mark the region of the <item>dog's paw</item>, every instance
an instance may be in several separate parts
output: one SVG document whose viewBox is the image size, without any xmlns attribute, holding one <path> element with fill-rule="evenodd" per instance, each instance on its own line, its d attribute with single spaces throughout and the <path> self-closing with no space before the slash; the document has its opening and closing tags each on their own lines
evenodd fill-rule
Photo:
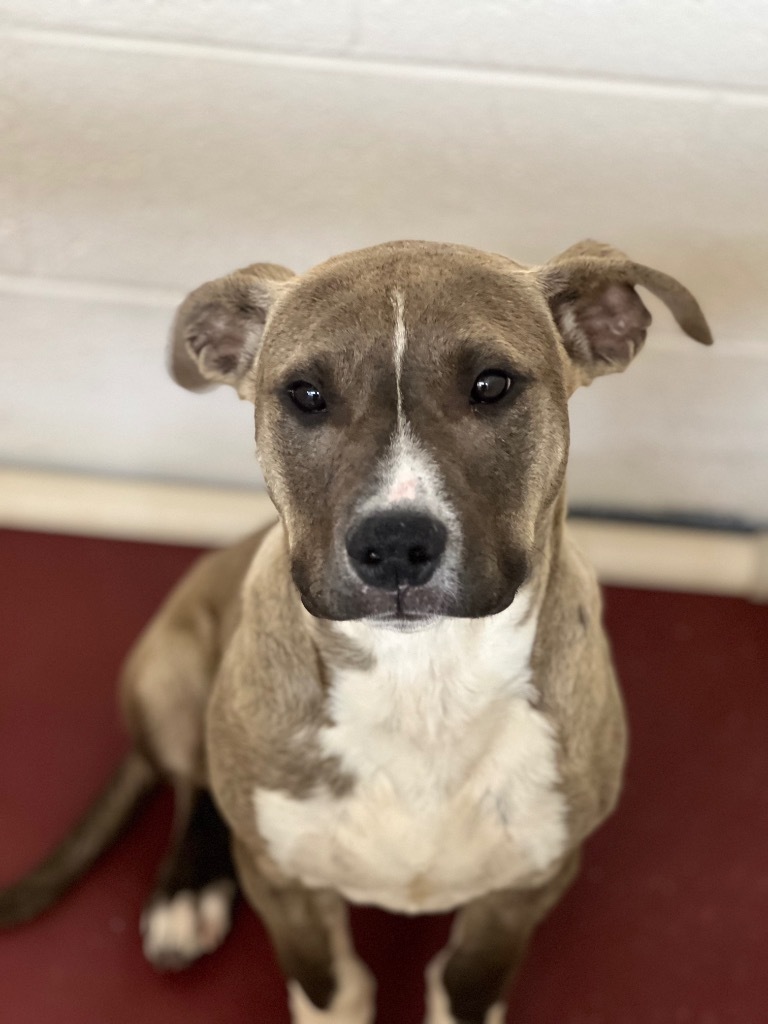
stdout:
<svg viewBox="0 0 768 1024">
<path fill-rule="evenodd" d="M 451 1013 L 448 995 L 442 982 L 443 972 L 449 956 L 450 950 L 443 950 L 435 956 L 429 964 L 425 973 L 426 983 L 426 1003 L 427 1011 L 425 1024 L 462 1024 Z M 504 1024 L 506 1017 L 506 1011 L 504 1005 L 496 1004 L 486 1012 L 484 1024 Z"/>
<path fill-rule="evenodd" d="M 336 965 L 338 986 L 330 1005 L 324 1010 L 317 1008 L 308 998 L 297 981 L 291 981 L 288 985 L 292 1024 L 373 1024 L 375 1008 L 375 983 L 371 974 L 360 960 L 350 957 L 346 957 Z"/>
<path fill-rule="evenodd" d="M 180 970 L 202 955 L 213 951 L 220 945 L 230 929 L 234 886 L 232 882 L 224 880 L 210 884 L 199 891 L 182 890 L 171 897 L 156 898 L 144 911 L 140 925 L 144 955 L 151 964 L 160 970 Z"/>
</svg>

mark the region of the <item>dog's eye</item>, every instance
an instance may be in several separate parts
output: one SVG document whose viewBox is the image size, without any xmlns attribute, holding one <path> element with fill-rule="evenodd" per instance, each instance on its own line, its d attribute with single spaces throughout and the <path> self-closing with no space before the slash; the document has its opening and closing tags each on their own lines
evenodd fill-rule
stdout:
<svg viewBox="0 0 768 1024">
<path fill-rule="evenodd" d="M 288 393 L 294 403 L 302 412 L 309 413 L 320 413 L 326 409 L 326 402 L 320 390 L 314 385 L 306 381 L 297 381 L 289 386 Z"/>
<path fill-rule="evenodd" d="M 470 401 L 474 404 L 490 404 L 498 401 L 506 395 L 512 386 L 512 378 L 506 372 L 498 370 L 486 370 L 477 377 L 470 392 Z"/>
</svg>

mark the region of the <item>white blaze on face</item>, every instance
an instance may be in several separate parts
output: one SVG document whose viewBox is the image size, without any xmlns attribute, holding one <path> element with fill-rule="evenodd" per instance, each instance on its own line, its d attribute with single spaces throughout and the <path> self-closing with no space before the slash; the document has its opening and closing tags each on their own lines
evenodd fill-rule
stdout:
<svg viewBox="0 0 768 1024">
<path fill-rule="evenodd" d="M 397 421 L 398 431 L 402 432 L 405 427 L 405 419 L 403 406 L 402 383 L 402 368 L 407 339 L 404 321 L 404 295 L 399 289 L 395 289 L 392 294 L 392 303 L 395 315 L 395 323 L 393 339 L 394 351 L 394 360 L 397 395 Z"/>
<path fill-rule="evenodd" d="M 390 293 L 394 315 L 393 356 L 397 397 L 397 421 L 388 446 L 380 459 L 377 470 L 377 485 L 374 492 L 357 510 L 360 519 L 372 514 L 405 508 L 430 515 L 445 526 L 449 535 L 448 545 L 439 578 L 439 584 L 447 590 L 455 589 L 462 538 L 458 516 L 448 496 L 443 478 L 438 465 L 416 435 L 405 414 L 402 383 L 403 364 L 407 341 L 404 319 L 404 294 L 399 288 Z"/>
<path fill-rule="evenodd" d="M 409 424 L 405 424 L 393 437 L 381 467 L 381 483 L 376 499 L 377 504 L 384 507 L 402 503 L 415 504 L 440 516 L 446 509 L 448 503 L 444 491 L 444 486 L 439 469 L 416 438 Z"/>
<path fill-rule="evenodd" d="M 373 498 L 366 502 L 366 511 L 370 508 L 383 509 L 402 503 L 417 505 L 436 514 L 439 519 L 448 506 L 439 469 L 416 437 L 405 415 L 402 382 L 403 364 L 407 341 L 404 317 L 405 301 L 403 291 L 397 288 L 390 293 L 394 313 L 393 354 L 397 399 L 397 423 L 388 448 L 380 464 L 380 484 Z"/>
</svg>

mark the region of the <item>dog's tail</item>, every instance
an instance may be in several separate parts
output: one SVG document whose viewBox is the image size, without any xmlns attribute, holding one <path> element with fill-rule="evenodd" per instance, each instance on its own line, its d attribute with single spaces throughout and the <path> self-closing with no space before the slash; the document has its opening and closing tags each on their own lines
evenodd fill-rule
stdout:
<svg viewBox="0 0 768 1024">
<path fill-rule="evenodd" d="M 157 776 L 151 765 L 138 752 L 134 751 L 126 756 L 104 789 L 76 826 L 51 854 L 27 875 L 0 892 L 0 928 L 8 927 L 31 920 L 49 907 L 86 872 L 119 835 L 131 819 L 145 797 L 157 784 Z"/>
</svg>

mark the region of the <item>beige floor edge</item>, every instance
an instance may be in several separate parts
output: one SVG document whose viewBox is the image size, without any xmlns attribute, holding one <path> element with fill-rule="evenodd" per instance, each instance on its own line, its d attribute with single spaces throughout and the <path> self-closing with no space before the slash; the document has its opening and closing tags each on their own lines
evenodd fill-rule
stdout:
<svg viewBox="0 0 768 1024">
<path fill-rule="evenodd" d="M 116 479 L 81 474 L 0 467 L 0 527 L 35 530 L 192 545 L 223 545 L 275 518 L 273 507 L 263 491 L 142 480 Z M 768 600 L 768 534 L 739 533 L 579 519 L 572 521 L 573 534 L 596 566 L 602 582 L 620 585 L 744 596 L 753 600 Z"/>
</svg>

